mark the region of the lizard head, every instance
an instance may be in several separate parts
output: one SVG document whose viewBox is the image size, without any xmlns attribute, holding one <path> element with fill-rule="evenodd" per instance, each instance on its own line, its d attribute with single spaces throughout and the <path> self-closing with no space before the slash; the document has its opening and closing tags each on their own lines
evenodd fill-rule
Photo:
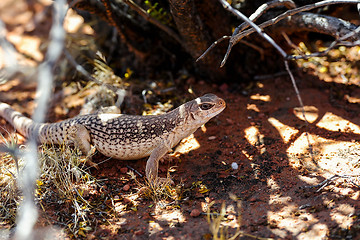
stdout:
<svg viewBox="0 0 360 240">
<path fill-rule="evenodd" d="M 188 114 L 188 118 L 195 122 L 196 125 L 201 126 L 220 113 L 225 109 L 226 105 L 225 101 L 221 98 L 218 97 L 214 94 L 206 94 L 193 100 L 187 103 L 186 109 Z"/>
</svg>

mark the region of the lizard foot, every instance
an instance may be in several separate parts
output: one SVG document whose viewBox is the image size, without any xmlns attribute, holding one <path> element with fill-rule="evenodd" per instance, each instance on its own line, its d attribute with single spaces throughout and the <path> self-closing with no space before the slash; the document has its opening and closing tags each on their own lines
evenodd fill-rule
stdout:
<svg viewBox="0 0 360 240">
<path fill-rule="evenodd" d="M 86 155 L 85 157 L 81 158 L 80 161 L 89 167 L 93 167 L 97 170 L 99 170 L 98 164 L 92 161 L 90 157 L 89 159 Z"/>
<path fill-rule="evenodd" d="M 156 186 L 162 186 L 169 185 L 173 185 L 175 184 L 173 180 L 169 178 L 158 178 L 157 181 Z"/>
<path fill-rule="evenodd" d="M 94 167 L 95 169 L 99 170 L 99 168 L 98 164 L 92 161 L 92 156 L 95 154 L 96 148 L 92 146 L 90 150 L 87 154 L 87 155 L 82 157 L 80 160 L 80 161 L 90 167 Z"/>
</svg>

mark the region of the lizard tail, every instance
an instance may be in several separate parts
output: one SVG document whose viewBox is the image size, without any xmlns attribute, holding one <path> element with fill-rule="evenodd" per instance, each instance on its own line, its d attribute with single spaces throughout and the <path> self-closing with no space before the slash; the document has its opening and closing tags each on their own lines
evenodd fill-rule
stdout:
<svg viewBox="0 0 360 240">
<path fill-rule="evenodd" d="M 0 102 L 0 116 L 2 117 L 11 124 L 12 124 L 19 133 L 28 138 L 33 138 L 34 136 L 37 141 L 39 138 L 40 129 L 44 127 L 45 124 L 36 123 L 31 119 L 14 110 L 11 106 L 5 103 Z"/>
</svg>

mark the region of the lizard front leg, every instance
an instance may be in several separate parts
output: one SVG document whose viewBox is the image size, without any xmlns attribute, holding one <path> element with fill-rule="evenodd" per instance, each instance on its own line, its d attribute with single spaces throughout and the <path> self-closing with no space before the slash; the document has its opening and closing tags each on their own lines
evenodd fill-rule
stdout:
<svg viewBox="0 0 360 240">
<path fill-rule="evenodd" d="M 87 164 L 93 167 L 98 168 L 96 163 L 92 162 L 91 160 L 92 148 L 90 142 L 91 141 L 89 132 L 88 131 L 83 125 L 77 124 L 76 125 L 70 126 L 68 130 L 68 139 L 73 143 L 75 147 L 79 148 L 79 149 L 85 157 L 86 164 Z"/>
<path fill-rule="evenodd" d="M 158 171 L 159 161 L 164 155 L 170 151 L 172 150 L 166 142 L 163 142 L 153 150 L 148 160 L 147 161 L 146 168 L 145 173 L 146 171 L 146 176 L 150 184 L 156 185 L 160 182 L 169 181 L 168 179 L 160 178 L 158 178 Z M 172 182 L 170 179 L 170 183 Z"/>
</svg>

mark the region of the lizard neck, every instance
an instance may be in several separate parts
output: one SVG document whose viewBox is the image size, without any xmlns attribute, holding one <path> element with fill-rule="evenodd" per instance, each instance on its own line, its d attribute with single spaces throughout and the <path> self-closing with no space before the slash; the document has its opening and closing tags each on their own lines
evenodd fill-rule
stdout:
<svg viewBox="0 0 360 240">
<path fill-rule="evenodd" d="M 201 125 L 198 124 L 192 116 L 187 109 L 185 104 L 163 115 L 166 119 L 172 123 L 173 128 L 170 132 L 168 140 L 170 141 L 170 146 L 173 147 L 179 143 L 183 138 L 187 137 L 196 131 Z"/>
</svg>

